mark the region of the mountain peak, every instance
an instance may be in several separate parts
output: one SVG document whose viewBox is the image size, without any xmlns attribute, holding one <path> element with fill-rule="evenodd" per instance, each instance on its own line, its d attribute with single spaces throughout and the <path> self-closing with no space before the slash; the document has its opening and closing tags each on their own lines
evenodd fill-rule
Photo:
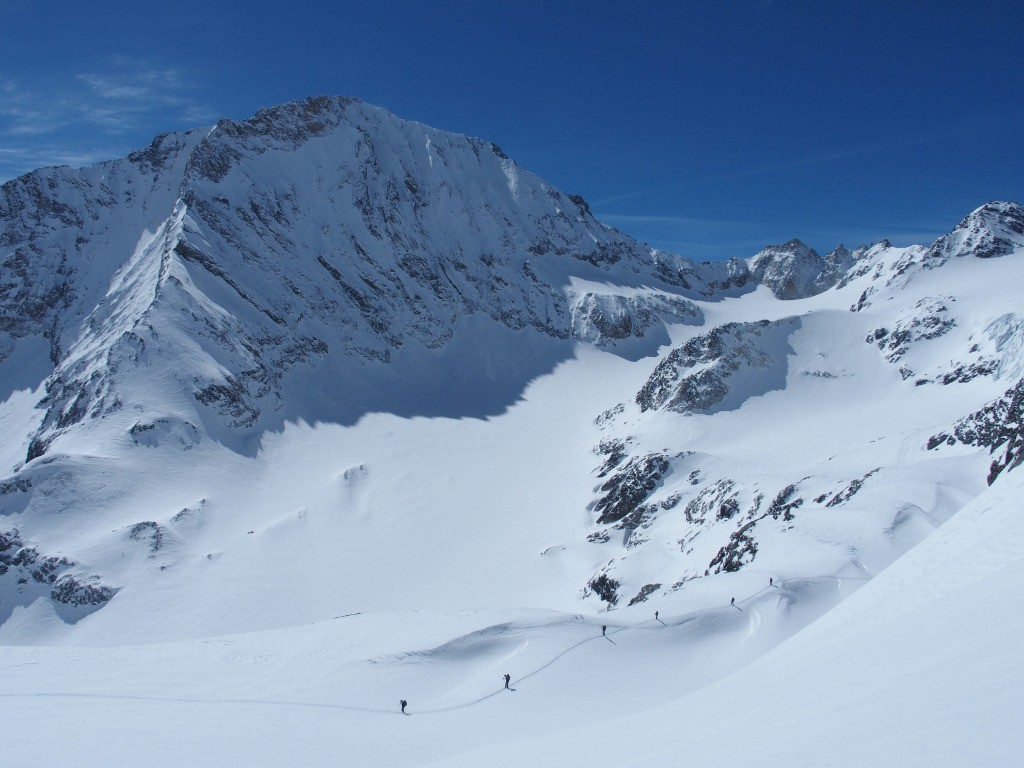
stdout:
<svg viewBox="0 0 1024 768">
<path fill-rule="evenodd" d="M 1024 247 L 1024 209 L 1016 202 L 992 201 L 976 209 L 961 221 L 952 231 L 938 239 L 929 250 L 929 257 L 935 258 L 957 257 L 971 255 L 980 258 L 990 258 L 1004 256 Z"/>
<path fill-rule="evenodd" d="M 769 287 L 778 298 L 787 299 L 801 298 L 818 293 L 829 286 L 819 288 L 816 283 L 826 264 L 818 253 L 798 239 L 794 238 L 782 245 L 768 245 L 749 260 L 752 279 Z"/>
<path fill-rule="evenodd" d="M 797 238 L 793 238 L 780 247 L 786 250 L 797 252 L 798 251 L 809 251 L 813 252 L 813 250 L 799 239 Z"/>
</svg>

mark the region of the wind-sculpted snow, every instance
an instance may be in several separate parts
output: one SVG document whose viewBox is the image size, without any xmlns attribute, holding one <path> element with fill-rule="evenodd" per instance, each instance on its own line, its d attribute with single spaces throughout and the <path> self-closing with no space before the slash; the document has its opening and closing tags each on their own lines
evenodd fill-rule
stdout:
<svg viewBox="0 0 1024 768">
<path fill-rule="evenodd" d="M 996 362 L 995 377 L 1002 380 L 1014 380 L 1024 375 L 1024 313 L 1006 313 L 994 319 L 985 329 L 985 335 L 994 348 L 992 356 Z"/>
<path fill-rule="evenodd" d="M 786 338 L 799 327 L 799 320 L 794 317 L 779 321 L 764 320 L 753 323 L 729 323 L 697 337 L 674 349 L 658 364 L 648 381 L 635 397 L 642 411 L 665 408 L 683 413 L 712 413 L 718 410 L 738 408 L 749 398 L 784 385 L 786 372 Z"/>
</svg>

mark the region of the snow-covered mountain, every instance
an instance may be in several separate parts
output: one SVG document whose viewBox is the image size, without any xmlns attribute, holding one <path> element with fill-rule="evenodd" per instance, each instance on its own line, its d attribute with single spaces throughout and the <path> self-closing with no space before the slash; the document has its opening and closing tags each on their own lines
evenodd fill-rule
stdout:
<svg viewBox="0 0 1024 768">
<path fill-rule="evenodd" d="M 506 666 L 543 685 L 539 704 L 518 735 L 531 738 L 647 709 L 666 718 L 685 696 L 766 653 L 874 577 L 964 508 L 1003 498 L 1024 455 L 1020 413 L 1024 390 L 1024 210 L 1015 203 L 984 204 L 931 246 L 838 248 L 823 257 L 797 240 L 723 263 L 699 263 L 648 247 L 594 219 L 584 199 L 555 189 L 487 142 L 434 130 L 353 99 L 317 98 L 262 111 L 249 120 L 158 137 L 148 149 L 86 169 L 44 168 L 0 186 L 0 641 L 5 721 L 32 696 L 105 697 L 115 719 L 131 701 L 206 702 L 292 706 L 357 711 L 353 765 L 410 764 L 401 742 L 373 759 L 366 715 L 407 695 L 424 710 L 455 712 L 490 701 L 489 687 Z M 617 705 L 608 711 L 601 696 L 564 717 L 564 684 L 591 663 L 601 668 Z M 474 714 L 477 732 L 457 749 L 433 735 L 421 763 L 506 740 L 495 722 Z M 613 672 L 588 643 L 601 623 L 622 636 L 624 662 Z M 152 674 L 143 685 L 121 681 L 113 671 L 121 661 L 137 672 L 153 665 L 189 669 L 195 680 Z M 43 651 L 43 673 L 15 672 L 29 658 L 17 646 L 73 646 Z M 323 660 L 348 692 L 339 700 L 312 659 Z M 232 676 L 236 664 L 254 665 L 251 688 Z M 66 727 L 88 741 L 89 714 Z M 554 662 L 576 647 L 578 662 Z"/>
</svg>

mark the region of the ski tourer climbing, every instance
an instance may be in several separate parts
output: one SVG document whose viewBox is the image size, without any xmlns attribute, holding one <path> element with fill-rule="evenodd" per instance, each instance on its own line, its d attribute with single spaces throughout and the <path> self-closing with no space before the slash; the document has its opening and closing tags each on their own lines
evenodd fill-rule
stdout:
<svg viewBox="0 0 1024 768">
<path fill-rule="evenodd" d="M 659 617 L 659 611 L 656 611 L 655 614 L 655 618 L 656 620 L 660 620 Z"/>
<path fill-rule="evenodd" d="M 510 675 L 506 673 L 503 677 L 504 677 L 505 689 L 509 689 L 510 687 Z"/>
<path fill-rule="evenodd" d="M 730 605 L 734 605 L 735 603 L 735 599 L 736 598 L 732 597 L 730 603 Z"/>
<path fill-rule="evenodd" d="M 402 714 L 406 714 L 405 710 L 407 705 L 407 701 L 405 699 L 401 699 L 400 702 L 401 712 Z"/>
<path fill-rule="evenodd" d="M 606 635 L 607 625 L 602 625 L 602 636 L 604 636 Z"/>
</svg>

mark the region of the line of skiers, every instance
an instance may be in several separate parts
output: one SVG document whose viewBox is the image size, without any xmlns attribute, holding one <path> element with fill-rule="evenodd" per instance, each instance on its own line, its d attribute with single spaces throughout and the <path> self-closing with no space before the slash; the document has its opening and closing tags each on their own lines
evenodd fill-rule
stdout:
<svg viewBox="0 0 1024 768">
<path fill-rule="evenodd" d="M 511 676 L 507 673 L 503 675 L 504 685 L 504 689 L 509 690 L 513 690 L 510 686 Z M 402 714 L 408 714 L 406 711 L 406 707 L 408 706 L 408 702 L 404 699 L 400 699 L 400 709 Z"/>
<path fill-rule="evenodd" d="M 511 690 L 510 685 L 510 675 L 507 673 L 503 675 L 504 685 L 504 689 Z M 400 703 L 401 713 L 406 714 L 407 701 L 401 698 Z M 601 627 L 603 637 L 606 637 L 607 625 L 604 623 Z M 660 621 L 660 612 L 656 609 L 654 616 L 656 621 Z M 730 605 L 735 607 L 735 597 L 731 597 L 730 601 Z M 769 582 L 769 586 L 774 586 L 774 581 L 773 577 L 770 577 Z"/>
</svg>

